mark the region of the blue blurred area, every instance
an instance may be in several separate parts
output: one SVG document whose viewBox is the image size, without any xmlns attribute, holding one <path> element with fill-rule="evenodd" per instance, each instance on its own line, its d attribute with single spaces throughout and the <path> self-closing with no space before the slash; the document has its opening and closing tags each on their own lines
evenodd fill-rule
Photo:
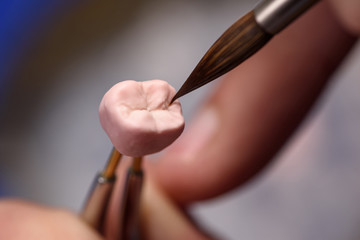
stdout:
<svg viewBox="0 0 360 240">
<path fill-rule="evenodd" d="M 62 12 L 84 0 L 5 0 L 1 0 L 0 3 L 0 110 L 1 110 L 6 92 L 6 89 L 11 86 L 11 82 L 10 77 L 12 72 L 15 71 L 17 62 L 26 53 L 37 38 L 38 30 L 40 30 L 51 23 L 53 19 Z"/>
<path fill-rule="evenodd" d="M 11 86 L 11 76 L 14 71 L 16 71 L 16 65 L 31 47 L 36 40 L 41 29 L 45 29 L 46 25 L 49 26 L 56 16 L 79 3 L 81 0 L 14 0 L 1 0 L 0 3 L 0 114 L 4 104 L 7 91 Z M 0 196 L 4 189 L 0 183 Z"/>
</svg>

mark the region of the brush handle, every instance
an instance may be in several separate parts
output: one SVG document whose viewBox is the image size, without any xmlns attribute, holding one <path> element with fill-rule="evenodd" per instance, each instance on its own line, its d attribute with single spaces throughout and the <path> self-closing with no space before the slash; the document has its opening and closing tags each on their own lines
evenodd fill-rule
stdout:
<svg viewBox="0 0 360 240">
<path fill-rule="evenodd" d="M 85 222 L 100 233 L 100 234 L 104 234 L 103 224 L 105 215 L 109 202 L 110 197 L 112 192 L 115 180 L 115 176 L 111 178 L 106 178 L 100 173 L 96 178 L 94 182 L 86 202 L 82 211 L 80 215 Z"/>
<path fill-rule="evenodd" d="M 304 12 L 317 2 L 320 0 L 264 0 L 257 5 L 254 10 L 255 19 L 260 26 L 268 33 L 274 35 L 278 33 Z"/>
<path fill-rule="evenodd" d="M 125 240 L 136 240 L 140 239 L 139 224 L 139 219 L 140 199 L 143 182 L 143 174 L 142 170 L 136 170 L 135 171 L 133 167 L 129 169 L 122 198 L 122 206 L 120 214 L 121 220 L 119 228 L 120 235 L 120 239 Z"/>
</svg>

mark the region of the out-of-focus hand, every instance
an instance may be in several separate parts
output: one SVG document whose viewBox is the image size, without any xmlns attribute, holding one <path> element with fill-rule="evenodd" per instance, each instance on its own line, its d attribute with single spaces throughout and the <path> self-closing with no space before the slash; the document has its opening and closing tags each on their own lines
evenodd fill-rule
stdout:
<svg viewBox="0 0 360 240">
<path fill-rule="evenodd" d="M 116 232 L 119 228 L 117 221 L 107 221 L 108 229 L 106 238 L 101 236 L 84 222 L 79 216 L 74 213 L 64 210 L 41 206 L 26 202 L 17 200 L 2 200 L 0 203 L 0 240 L 15 240 L 101 240 L 121 240 L 113 236 L 117 236 L 110 232 Z M 148 179 L 144 187 L 141 210 L 142 235 L 143 239 L 154 239 L 158 240 L 165 239 L 193 239 L 204 240 L 209 239 L 195 227 L 182 211 Z M 119 213 L 114 209 L 117 209 L 120 202 L 118 196 L 120 195 L 115 195 L 114 203 L 116 202 L 109 211 L 110 215 L 110 219 Z"/>
<path fill-rule="evenodd" d="M 91 229 L 78 217 L 74 214 L 68 211 L 50 208 L 16 200 L 2 200 L 0 203 L 0 239 L 13 240 L 46 240 L 55 239 L 78 240 L 101 240 L 100 236 L 95 231 Z"/>
</svg>

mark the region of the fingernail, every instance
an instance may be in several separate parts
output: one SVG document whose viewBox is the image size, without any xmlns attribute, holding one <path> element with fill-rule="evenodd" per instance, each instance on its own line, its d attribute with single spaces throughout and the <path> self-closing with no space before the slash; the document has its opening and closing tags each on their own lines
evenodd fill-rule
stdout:
<svg viewBox="0 0 360 240">
<path fill-rule="evenodd" d="M 185 160 L 190 160 L 200 152 L 204 150 L 205 147 L 214 136 L 219 127 L 219 118 L 218 113 L 215 108 L 211 107 L 207 107 L 200 112 L 190 124 L 190 128 L 186 128 L 182 136 L 171 146 L 169 150 L 171 154 L 176 156 Z"/>
</svg>

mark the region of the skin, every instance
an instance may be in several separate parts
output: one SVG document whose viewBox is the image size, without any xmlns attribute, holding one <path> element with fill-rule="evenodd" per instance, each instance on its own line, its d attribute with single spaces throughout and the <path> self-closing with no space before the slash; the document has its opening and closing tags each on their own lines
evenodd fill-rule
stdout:
<svg viewBox="0 0 360 240">
<path fill-rule="evenodd" d="M 256 55 L 223 78 L 221 85 L 206 101 L 194 126 L 189 128 L 189 132 L 197 131 L 198 144 L 191 144 L 191 136 L 186 132 L 162 158 L 157 161 L 148 161 L 146 166 L 149 177 L 146 182 L 141 212 L 143 229 L 146 239 L 211 239 L 194 226 L 182 210 L 184 206 L 195 201 L 219 195 L 243 184 L 263 169 L 295 130 L 326 85 L 330 76 L 351 48 L 360 32 L 360 4 L 358 0 L 331 0 L 323 1 L 274 39 Z M 27 239 L 101 239 L 74 214 L 63 211 L 10 200 L 2 200 L 0 204 L 0 239 L 21 239 L 25 235 Z M 107 229 L 116 229 L 116 224 L 108 220 Z M 196 124 L 202 124 L 204 130 L 200 131 Z M 290 59 L 295 59 L 297 64 L 291 65 Z M 115 209 L 117 204 L 112 204 L 109 211 Z M 112 199 L 115 203 L 119 193 Z"/>
</svg>

